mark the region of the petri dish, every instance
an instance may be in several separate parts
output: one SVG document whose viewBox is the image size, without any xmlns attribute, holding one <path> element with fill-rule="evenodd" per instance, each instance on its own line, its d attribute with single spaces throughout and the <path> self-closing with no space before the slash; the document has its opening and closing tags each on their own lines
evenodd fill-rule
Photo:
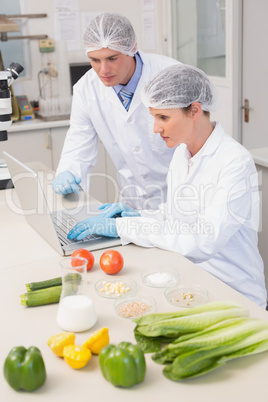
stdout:
<svg viewBox="0 0 268 402">
<path fill-rule="evenodd" d="M 136 282 L 132 280 L 118 279 L 114 280 L 104 280 L 102 279 L 95 283 L 94 287 L 97 294 L 102 297 L 110 299 L 120 298 L 120 297 L 133 294 L 136 290 L 137 286 Z"/>
<path fill-rule="evenodd" d="M 153 313 L 156 308 L 156 304 L 155 300 L 151 297 L 146 295 L 140 294 L 137 293 L 131 296 L 125 296 L 119 299 L 114 301 L 114 305 L 115 311 L 119 316 L 128 319 L 132 319 L 137 318 L 143 315 Z"/>
<path fill-rule="evenodd" d="M 162 288 L 171 287 L 177 284 L 179 280 L 179 274 L 177 271 L 170 269 L 162 269 L 154 270 L 156 269 L 151 269 L 143 272 L 141 275 L 142 282 L 146 285 L 152 287 Z"/>
<path fill-rule="evenodd" d="M 164 293 L 167 301 L 171 304 L 177 307 L 184 307 L 186 308 L 193 307 L 204 304 L 208 301 L 208 292 L 205 288 L 198 285 L 192 285 L 188 286 L 183 286 L 170 288 L 166 289 Z"/>
</svg>

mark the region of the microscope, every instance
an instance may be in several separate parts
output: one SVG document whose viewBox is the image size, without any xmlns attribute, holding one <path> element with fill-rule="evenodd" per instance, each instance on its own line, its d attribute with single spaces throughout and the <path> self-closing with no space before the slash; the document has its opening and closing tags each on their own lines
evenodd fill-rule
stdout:
<svg viewBox="0 0 268 402">
<path fill-rule="evenodd" d="M 0 71 L 0 141 L 7 141 L 7 129 L 12 123 L 11 117 L 12 111 L 12 104 L 11 93 L 9 87 L 18 77 L 19 75 L 24 69 L 20 64 L 12 62 L 8 68 L 4 71 Z"/>
</svg>

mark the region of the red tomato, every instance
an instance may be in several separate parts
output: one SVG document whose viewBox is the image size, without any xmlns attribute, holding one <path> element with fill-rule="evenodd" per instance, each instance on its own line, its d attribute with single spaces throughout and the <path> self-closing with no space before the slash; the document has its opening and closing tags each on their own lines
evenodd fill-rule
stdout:
<svg viewBox="0 0 268 402">
<path fill-rule="evenodd" d="M 100 266 L 103 271 L 108 274 L 115 274 L 117 273 L 123 268 L 124 262 L 122 255 L 117 251 L 115 250 L 107 250 L 101 255 L 100 260 Z"/>
<path fill-rule="evenodd" d="M 89 250 L 83 249 L 77 249 L 79 250 L 75 250 L 72 254 L 71 257 L 79 257 L 87 259 L 88 262 L 87 267 L 87 271 L 88 271 L 93 267 L 94 263 L 94 256 Z"/>
</svg>

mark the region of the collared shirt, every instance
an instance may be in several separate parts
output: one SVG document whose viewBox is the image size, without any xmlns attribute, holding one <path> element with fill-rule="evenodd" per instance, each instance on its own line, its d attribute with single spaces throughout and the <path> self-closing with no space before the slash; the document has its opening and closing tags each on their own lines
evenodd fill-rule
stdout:
<svg viewBox="0 0 268 402">
<path fill-rule="evenodd" d="M 133 56 L 135 57 L 136 65 L 134 73 L 131 78 L 129 82 L 125 86 L 121 84 L 119 84 L 113 87 L 113 88 L 115 91 L 121 102 L 119 95 L 120 90 L 124 87 L 124 89 L 133 93 L 133 95 L 135 91 L 142 73 L 143 62 L 142 61 L 140 56 L 138 52 Z"/>
</svg>

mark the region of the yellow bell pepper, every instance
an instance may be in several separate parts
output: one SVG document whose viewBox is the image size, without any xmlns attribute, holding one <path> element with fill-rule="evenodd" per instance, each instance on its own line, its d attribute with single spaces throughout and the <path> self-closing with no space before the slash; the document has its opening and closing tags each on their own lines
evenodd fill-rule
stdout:
<svg viewBox="0 0 268 402">
<path fill-rule="evenodd" d="M 47 344 L 56 355 L 60 357 L 63 357 L 63 350 L 65 346 L 70 345 L 74 345 L 75 341 L 75 334 L 70 332 L 66 332 L 64 333 L 60 333 L 52 336 L 48 338 Z"/>
<path fill-rule="evenodd" d="M 102 348 L 108 345 L 109 343 L 109 337 L 108 328 L 101 328 L 93 333 L 87 340 L 83 345 L 84 346 L 90 350 L 93 354 L 99 354 Z"/>
<path fill-rule="evenodd" d="M 90 350 L 83 346 L 75 345 L 69 345 L 64 347 L 63 351 L 63 355 L 64 359 L 71 367 L 75 369 L 79 369 L 85 366 L 86 366 L 92 355 Z"/>
</svg>

